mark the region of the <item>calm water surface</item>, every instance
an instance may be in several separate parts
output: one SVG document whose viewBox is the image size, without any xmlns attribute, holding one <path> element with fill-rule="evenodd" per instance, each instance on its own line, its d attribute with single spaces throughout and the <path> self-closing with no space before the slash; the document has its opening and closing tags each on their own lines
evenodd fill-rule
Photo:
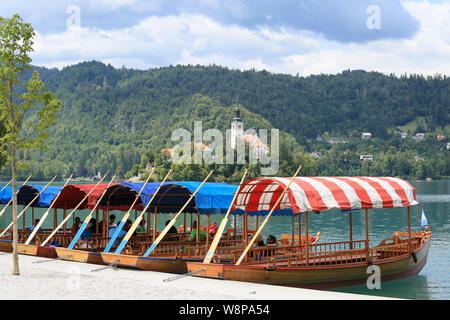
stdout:
<svg viewBox="0 0 450 320">
<path fill-rule="evenodd" d="M 413 182 L 420 205 L 411 208 L 411 222 L 413 231 L 420 231 L 421 215 L 421 205 L 424 209 L 432 232 L 432 238 L 427 263 L 419 275 L 405 279 L 383 282 L 380 290 L 370 290 L 364 285 L 339 288 L 333 291 L 413 299 L 450 299 L 450 245 L 450 225 L 449 221 L 450 201 L 450 180 L 444 181 L 435 181 L 428 183 L 424 181 Z M 405 207 L 400 209 L 381 209 L 369 211 L 370 245 L 377 245 L 382 239 L 392 237 L 394 231 L 407 231 L 407 211 Z M 309 214 L 309 231 L 311 235 L 321 231 L 320 242 L 348 241 L 349 235 L 348 215 L 334 210 L 318 214 Z M 279 238 L 283 234 L 290 234 L 292 229 L 292 217 L 272 217 L 262 233 L 265 239 L 270 233 Z M 353 214 L 353 240 L 365 240 L 365 216 L 363 211 Z M 9 209 L 0 219 L 0 228 L 4 228 L 10 221 Z M 174 215 L 168 214 L 158 218 L 158 228 L 162 229 L 166 220 Z M 31 225 L 31 210 L 27 212 L 25 221 L 27 226 Z M 52 227 L 53 220 L 53 214 L 47 220 L 43 227 Z M 35 217 L 39 218 L 45 211 L 45 209 L 35 209 Z M 215 221 L 219 224 L 223 215 L 211 217 L 211 222 Z M 82 219 L 88 214 L 88 210 L 76 212 Z M 250 228 L 255 225 L 256 219 L 250 216 L 249 221 Z M 58 211 L 58 221 L 62 221 L 62 210 Z M 119 220 L 124 213 L 115 212 Z M 242 219 L 237 219 L 238 226 L 242 226 Z M 181 216 L 176 226 L 183 224 Z M 202 225 L 206 224 L 206 218 L 202 217 Z M 304 222 L 301 227 L 304 233 Z M 0 210 L 4 207 L 0 204 Z M 263 218 L 259 218 L 260 224 Z M 22 225 L 21 219 L 18 225 Z M 71 219 L 68 226 L 71 227 Z"/>
</svg>

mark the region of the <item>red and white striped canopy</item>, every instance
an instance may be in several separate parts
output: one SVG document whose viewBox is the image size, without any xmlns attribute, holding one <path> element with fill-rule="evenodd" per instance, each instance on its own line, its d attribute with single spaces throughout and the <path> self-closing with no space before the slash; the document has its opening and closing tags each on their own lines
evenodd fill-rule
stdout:
<svg viewBox="0 0 450 320">
<path fill-rule="evenodd" d="M 276 210 L 291 209 L 294 213 L 310 211 L 322 211 L 332 209 L 340 209 L 345 210 L 360 209 L 406 207 L 419 204 L 416 199 L 414 187 L 408 182 L 399 178 L 387 177 L 299 177 L 294 180 Z M 260 177 L 248 181 L 240 188 L 234 209 L 248 210 L 248 212 L 265 211 L 270 211 L 289 182 L 291 178 L 278 178 Z"/>
</svg>

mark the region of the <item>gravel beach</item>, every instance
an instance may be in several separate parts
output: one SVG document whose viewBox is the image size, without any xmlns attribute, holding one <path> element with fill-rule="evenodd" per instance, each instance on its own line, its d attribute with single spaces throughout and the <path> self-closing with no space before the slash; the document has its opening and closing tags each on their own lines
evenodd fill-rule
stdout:
<svg viewBox="0 0 450 320">
<path fill-rule="evenodd" d="M 164 280 L 176 276 L 172 274 L 111 268 L 95 272 L 91 271 L 101 268 L 103 266 L 57 260 L 53 260 L 23 255 L 19 255 L 20 276 L 11 275 L 12 265 L 12 258 L 10 253 L 0 253 L 0 299 L 37 299 L 50 300 L 54 299 L 73 300 L 109 300 L 114 299 L 147 300 L 312 300 L 347 300 L 386 299 L 370 296 L 282 287 L 240 282 L 188 277 L 166 282 Z"/>
</svg>

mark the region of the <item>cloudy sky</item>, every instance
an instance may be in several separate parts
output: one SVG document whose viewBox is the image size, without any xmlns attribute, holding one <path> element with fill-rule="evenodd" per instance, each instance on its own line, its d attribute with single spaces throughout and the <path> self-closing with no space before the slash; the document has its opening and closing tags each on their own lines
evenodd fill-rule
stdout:
<svg viewBox="0 0 450 320">
<path fill-rule="evenodd" d="M 312 74 L 334 74 L 346 69 L 359 69 L 399 74 L 421 73 L 427 75 L 450 74 L 450 0 L 91 0 L 39 0 L 17 0 L 0 2 L 0 15 L 7 18 L 18 12 L 26 22 L 32 23 L 36 32 L 33 64 L 58 68 L 88 60 L 99 60 L 117 67 L 125 66 L 140 69 L 179 64 L 214 64 L 236 69 L 263 69 L 278 73 L 300 74 L 306 76 Z"/>
</svg>

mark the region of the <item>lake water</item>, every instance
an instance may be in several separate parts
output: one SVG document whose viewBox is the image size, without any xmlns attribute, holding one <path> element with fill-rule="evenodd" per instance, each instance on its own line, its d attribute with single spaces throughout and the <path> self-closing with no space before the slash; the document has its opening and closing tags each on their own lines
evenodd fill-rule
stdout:
<svg viewBox="0 0 450 320">
<path fill-rule="evenodd" d="M 421 221 L 421 206 L 423 207 L 432 231 L 432 238 L 427 263 L 419 275 L 405 279 L 383 282 L 380 289 L 369 290 L 365 285 L 347 287 L 334 289 L 334 291 L 411 299 L 450 299 L 450 245 L 450 225 L 449 221 L 450 201 L 450 180 L 427 182 L 411 182 L 416 189 L 417 198 L 420 205 L 411 208 L 411 217 L 412 231 L 420 231 Z M 400 209 L 381 209 L 369 211 L 370 245 L 377 245 L 382 239 L 392 237 L 394 231 L 407 231 L 407 211 L 405 207 Z M 316 234 L 319 230 L 321 233 L 320 242 L 348 241 L 349 237 L 348 215 L 334 210 L 319 214 L 311 213 L 308 218 L 309 224 L 309 234 Z M 283 233 L 290 234 L 292 229 L 292 217 L 272 217 L 263 231 L 264 240 L 270 233 L 279 238 Z M 365 240 L 365 213 L 361 212 L 352 214 L 353 226 L 353 240 Z M 9 209 L 0 219 L 0 228 L 4 228 L 10 221 L 10 214 Z M 158 228 L 162 229 L 166 220 L 174 215 L 168 214 L 162 218 L 158 218 Z M 53 220 L 53 214 L 48 218 L 44 227 L 52 228 Z M 31 225 L 31 209 L 26 214 L 26 226 Z M 35 217 L 39 218 L 46 209 L 35 209 Z M 223 215 L 219 215 L 211 217 L 211 221 L 219 223 Z M 249 217 L 249 227 L 252 228 L 256 222 L 255 217 Z M 76 212 L 82 219 L 88 214 L 88 210 Z M 62 218 L 62 210 L 58 210 L 59 222 Z M 237 218 L 238 226 L 242 226 L 242 219 Z M 123 213 L 115 212 L 119 220 Z M 183 224 L 181 216 L 176 226 Z M 206 225 L 206 217 L 201 220 L 202 225 Z M 302 230 L 304 233 L 304 220 L 302 220 Z M 230 227 L 234 219 L 230 218 Z M 18 226 L 22 225 L 21 219 Z M 0 204 L 0 210 L 4 207 Z M 259 218 L 260 224 L 263 218 Z M 71 219 L 68 226 L 71 227 Z"/>
</svg>

